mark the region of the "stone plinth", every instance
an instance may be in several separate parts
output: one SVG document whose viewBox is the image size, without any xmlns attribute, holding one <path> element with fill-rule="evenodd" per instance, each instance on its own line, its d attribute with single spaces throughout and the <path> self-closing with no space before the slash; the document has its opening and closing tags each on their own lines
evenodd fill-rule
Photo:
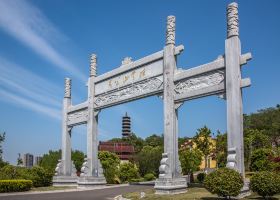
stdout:
<svg viewBox="0 0 280 200">
<path fill-rule="evenodd" d="M 242 188 L 240 193 L 237 197 L 238 199 L 242 199 L 243 198 L 251 195 L 251 192 L 249 187 L 250 181 L 249 179 L 245 179 L 243 188 Z"/>
<path fill-rule="evenodd" d="M 175 194 L 187 192 L 187 180 L 184 178 L 160 178 L 155 181 L 155 193 L 158 194 Z"/>
<path fill-rule="evenodd" d="M 54 176 L 53 179 L 53 186 L 77 186 L 77 176 Z"/>
<path fill-rule="evenodd" d="M 98 186 L 107 184 L 106 183 L 106 181 L 105 177 L 100 177 L 86 176 L 82 176 L 84 177 L 79 177 L 78 182 L 78 188 L 86 188 Z"/>
</svg>

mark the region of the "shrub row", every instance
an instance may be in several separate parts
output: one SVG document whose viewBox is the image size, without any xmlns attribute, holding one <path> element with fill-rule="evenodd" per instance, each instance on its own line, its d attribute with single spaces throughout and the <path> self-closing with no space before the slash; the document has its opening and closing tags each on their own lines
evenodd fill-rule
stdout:
<svg viewBox="0 0 280 200">
<path fill-rule="evenodd" d="M 32 185 L 32 181 L 30 180 L 0 180 L 0 192 L 16 192 L 27 191 L 31 189 Z"/>
<path fill-rule="evenodd" d="M 155 175 L 153 173 L 149 173 L 145 175 L 144 178 L 145 181 L 151 181 L 156 179 Z"/>
<path fill-rule="evenodd" d="M 243 181 L 241 175 L 236 171 L 231 169 L 225 168 L 220 168 L 206 176 L 204 183 L 206 189 L 212 193 L 223 197 L 227 197 L 237 196 L 240 192 L 243 186 Z M 280 193 L 280 175 L 274 172 L 266 171 L 260 172 L 255 172 L 252 176 L 250 180 L 250 188 L 252 191 L 257 193 L 265 199 L 271 197 L 276 194 Z M 204 175 L 201 174 L 199 179 L 203 179 Z"/>
<path fill-rule="evenodd" d="M 38 166 L 34 166 L 33 168 L 29 169 L 22 167 L 17 167 L 9 165 L 7 165 L 0 169 L 0 180 L 6 180 L 21 179 L 30 180 L 33 182 L 33 186 L 36 187 L 40 187 L 47 186 L 51 185 L 52 181 L 52 176 L 53 174 L 47 171 L 43 168 Z"/>
</svg>

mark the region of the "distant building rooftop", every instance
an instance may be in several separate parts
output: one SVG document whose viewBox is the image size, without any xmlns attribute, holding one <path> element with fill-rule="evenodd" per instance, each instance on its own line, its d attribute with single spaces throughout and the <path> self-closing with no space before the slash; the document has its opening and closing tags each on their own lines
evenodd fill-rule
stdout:
<svg viewBox="0 0 280 200">
<path fill-rule="evenodd" d="M 98 146 L 99 151 L 108 151 L 117 154 L 121 161 L 122 160 L 129 160 L 133 158 L 135 151 L 134 146 L 125 142 L 110 142 L 112 141 L 105 142 L 101 142 L 100 140 L 99 144 L 99 148 Z"/>
</svg>

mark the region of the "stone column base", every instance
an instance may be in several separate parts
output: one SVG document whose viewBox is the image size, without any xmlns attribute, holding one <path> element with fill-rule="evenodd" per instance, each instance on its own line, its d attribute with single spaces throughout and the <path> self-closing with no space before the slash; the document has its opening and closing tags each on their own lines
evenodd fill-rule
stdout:
<svg viewBox="0 0 280 200">
<path fill-rule="evenodd" d="M 242 188 L 240 193 L 237 197 L 237 199 L 241 199 L 243 198 L 251 195 L 251 192 L 249 186 L 250 182 L 249 179 L 247 179 L 244 181 L 244 185 L 243 188 Z"/>
<path fill-rule="evenodd" d="M 54 176 L 52 182 L 53 182 L 53 186 L 77 186 L 77 176 Z"/>
<path fill-rule="evenodd" d="M 184 178 L 160 178 L 155 181 L 155 187 L 154 185 L 155 190 L 155 194 L 175 194 L 187 192 L 187 180 Z"/>
<path fill-rule="evenodd" d="M 82 176 L 84 177 L 79 177 L 78 182 L 78 188 L 86 188 L 98 186 L 107 184 L 106 183 L 106 181 L 105 177 L 100 177 L 86 176 Z"/>
</svg>

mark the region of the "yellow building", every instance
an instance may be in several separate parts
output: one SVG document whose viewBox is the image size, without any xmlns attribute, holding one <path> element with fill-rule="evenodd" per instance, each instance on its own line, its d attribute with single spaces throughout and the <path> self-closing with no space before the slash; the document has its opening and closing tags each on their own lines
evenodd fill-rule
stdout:
<svg viewBox="0 0 280 200">
<path fill-rule="evenodd" d="M 216 140 L 217 139 L 209 137 L 211 145 L 210 150 L 211 153 L 207 156 L 206 161 L 204 156 L 202 157 L 202 161 L 200 165 L 200 170 L 204 170 L 205 168 L 205 161 L 207 165 L 206 169 L 207 168 L 212 168 L 212 169 L 217 167 L 216 152 L 215 154 L 216 144 Z M 196 148 L 196 144 L 194 143 L 192 139 L 188 139 L 184 144 L 182 144 L 180 148 L 186 149 L 186 148 L 190 149 L 194 149 Z"/>
</svg>

